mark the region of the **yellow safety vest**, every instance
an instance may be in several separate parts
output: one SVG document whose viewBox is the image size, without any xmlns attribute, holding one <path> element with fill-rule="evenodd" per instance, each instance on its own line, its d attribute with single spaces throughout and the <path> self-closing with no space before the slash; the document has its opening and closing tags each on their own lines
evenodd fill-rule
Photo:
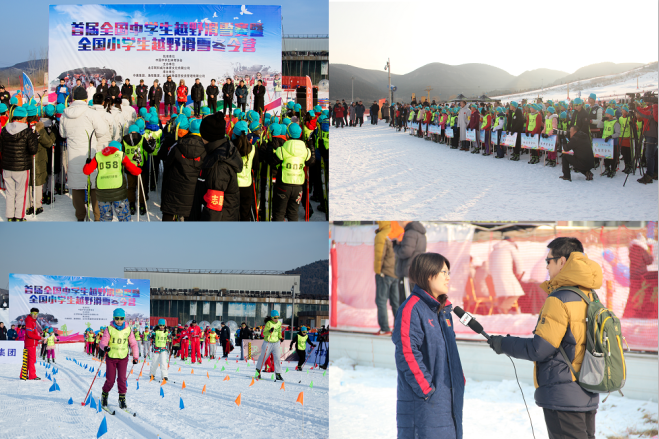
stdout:
<svg viewBox="0 0 659 439">
<path fill-rule="evenodd" d="M 537 118 L 536 114 L 530 114 L 528 118 L 528 131 L 531 132 L 535 129 L 536 125 Z"/>
<path fill-rule="evenodd" d="M 134 332 L 134 336 L 136 340 L 137 341 L 141 341 L 141 338 L 139 332 Z"/>
<path fill-rule="evenodd" d="M 50 335 L 52 336 L 48 337 L 47 344 L 47 346 L 53 346 L 55 342 L 55 337 L 54 335 Z"/>
<path fill-rule="evenodd" d="M 239 187 L 248 187 L 252 185 L 252 175 L 251 171 L 256 149 L 253 145 L 251 151 L 247 156 L 242 157 L 243 165 L 242 171 L 237 174 L 237 179 Z"/>
<path fill-rule="evenodd" d="M 484 116 L 482 116 L 483 119 L 481 123 L 480 129 L 483 130 L 487 124 L 487 119 L 488 115 L 487 114 Z"/>
<path fill-rule="evenodd" d="M 629 118 L 621 117 L 617 120 L 620 124 L 621 130 L 620 137 L 623 138 L 627 138 L 631 137 L 631 132 L 629 126 Z"/>
<path fill-rule="evenodd" d="M 305 180 L 304 169 L 305 162 L 311 157 L 311 153 L 302 140 L 292 139 L 287 141 L 275 151 L 276 155 L 283 163 L 281 164 L 282 170 L 282 182 L 288 184 L 303 185 Z"/>
<path fill-rule="evenodd" d="M 111 348 L 107 355 L 111 358 L 120 359 L 126 358 L 129 352 L 128 341 L 131 331 L 127 325 L 123 330 L 117 330 L 114 326 L 110 325 L 108 328 L 110 339 L 108 346 Z"/>
<path fill-rule="evenodd" d="M 211 344 L 215 344 L 216 342 L 216 338 L 217 334 L 214 331 L 209 333 L 209 340 Z"/>
<path fill-rule="evenodd" d="M 87 338 L 87 342 L 93 342 L 94 338 L 94 334 L 90 331 L 89 333 L 88 331 Z"/>
<path fill-rule="evenodd" d="M 553 124 L 550 117 L 546 117 L 548 118 L 545 118 L 545 134 L 550 135 L 552 134 L 553 128 Z"/>
<path fill-rule="evenodd" d="M 305 336 L 300 335 L 302 334 L 298 334 L 297 337 L 297 349 L 300 350 L 306 350 L 306 343 L 308 339 L 308 334 Z"/>
<path fill-rule="evenodd" d="M 276 324 L 269 321 L 266 325 L 264 329 L 264 334 L 265 340 L 269 342 L 278 342 L 280 338 L 281 328 L 282 324 L 280 320 Z M 274 329 L 274 331 L 270 332 L 270 329 Z"/>
<path fill-rule="evenodd" d="M 168 337 L 168 333 L 165 331 L 156 330 L 155 333 L 155 347 L 159 348 L 163 348 L 167 346 L 166 345 Z"/>
<path fill-rule="evenodd" d="M 617 121 L 616 119 L 611 119 L 613 120 L 604 120 L 603 123 L 603 127 L 602 138 L 605 138 L 613 135 L 614 131 L 614 126 Z"/>
<path fill-rule="evenodd" d="M 143 136 L 140 141 L 137 145 L 133 146 L 130 145 L 125 142 L 123 142 L 123 148 L 125 152 L 129 159 L 134 165 L 139 166 L 137 162 L 133 158 L 135 154 L 135 153 L 139 148 L 141 152 L 142 150 L 142 154 L 144 157 L 144 152 L 142 148 L 143 138 Z"/>
</svg>

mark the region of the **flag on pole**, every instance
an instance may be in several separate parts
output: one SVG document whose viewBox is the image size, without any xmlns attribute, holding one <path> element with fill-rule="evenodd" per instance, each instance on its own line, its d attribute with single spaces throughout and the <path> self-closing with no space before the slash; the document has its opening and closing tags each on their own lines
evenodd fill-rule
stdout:
<svg viewBox="0 0 659 439">
<path fill-rule="evenodd" d="M 22 74 L 23 89 L 22 92 L 24 96 L 25 101 L 23 102 L 30 102 L 30 98 L 34 97 L 34 89 L 31 81 L 27 74 L 24 71 Z"/>
<path fill-rule="evenodd" d="M 300 392 L 296 401 L 302 405 L 304 405 L 304 397 L 303 392 Z"/>
<path fill-rule="evenodd" d="M 185 389 L 186 388 L 185 381 L 183 381 L 182 385 L 182 389 Z"/>
<path fill-rule="evenodd" d="M 99 438 L 106 433 L 107 433 L 107 424 L 105 416 L 101 423 L 98 430 L 97 435 L 97 439 Z"/>
<path fill-rule="evenodd" d="M 236 405 L 240 406 L 241 404 L 241 394 L 239 394 L 235 401 Z"/>
<path fill-rule="evenodd" d="M 179 407 L 180 405 L 180 410 L 184 409 L 184 407 L 185 409 L 184 404 L 181 397 L 180 398 L 180 402 Z"/>
<path fill-rule="evenodd" d="M 252 380 L 249 386 L 247 387 L 254 385 L 254 378 L 252 378 Z"/>
<path fill-rule="evenodd" d="M 206 391 L 206 385 L 204 385 L 204 386 L 201 393 L 204 394 Z"/>
<path fill-rule="evenodd" d="M 164 397 L 164 392 L 161 386 L 160 391 L 160 395 L 163 399 Z"/>
</svg>

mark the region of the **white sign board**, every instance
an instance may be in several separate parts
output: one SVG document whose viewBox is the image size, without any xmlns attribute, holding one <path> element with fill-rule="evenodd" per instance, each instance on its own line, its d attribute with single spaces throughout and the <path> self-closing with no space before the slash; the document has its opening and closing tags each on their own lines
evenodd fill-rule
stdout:
<svg viewBox="0 0 659 439">
<path fill-rule="evenodd" d="M 22 354 L 24 346 L 24 341 L 6 341 L 2 340 L 4 341 L 0 341 L 0 364 L 22 364 Z"/>
</svg>

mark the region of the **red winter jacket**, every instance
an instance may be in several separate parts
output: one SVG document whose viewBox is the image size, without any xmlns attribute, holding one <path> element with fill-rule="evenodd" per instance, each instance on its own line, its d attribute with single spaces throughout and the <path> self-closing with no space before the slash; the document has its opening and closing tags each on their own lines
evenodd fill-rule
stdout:
<svg viewBox="0 0 659 439">
<path fill-rule="evenodd" d="M 646 116 L 652 116 L 655 122 L 659 121 L 658 120 L 658 104 L 653 104 L 652 109 L 648 107 L 645 108 L 641 107 L 637 107 L 638 112 Z M 650 120 L 643 118 L 643 132 L 650 131 Z M 656 136 L 656 133 L 651 133 L 650 136 Z"/>
<path fill-rule="evenodd" d="M 25 324 L 26 334 L 24 342 L 24 348 L 33 347 L 38 345 L 41 339 L 41 329 L 36 320 L 30 315 L 26 316 Z"/>
<path fill-rule="evenodd" d="M 188 330 L 188 335 L 191 340 L 199 341 L 202 332 L 200 327 L 197 325 L 193 325 L 195 326 L 191 326 Z"/>
<path fill-rule="evenodd" d="M 480 119 L 480 115 L 478 111 L 475 110 L 471 112 L 469 123 L 467 128 L 470 129 L 479 129 Z"/>
<path fill-rule="evenodd" d="M 310 130 L 312 131 L 315 130 L 318 117 L 319 116 L 315 116 L 311 121 L 305 123 L 306 127 Z"/>
<path fill-rule="evenodd" d="M 133 175 L 138 175 L 142 173 L 142 169 L 134 165 L 126 155 L 124 155 L 122 163 L 129 172 Z M 97 168 L 97 161 L 95 156 L 89 164 L 85 164 L 83 168 L 83 172 L 85 175 L 89 175 L 93 173 Z M 105 157 L 115 153 L 118 149 L 114 147 L 108 147 L 103 148 L 102 153 Z"/>
<path fill-rule="evenodd" d="M 186 86 L 179 86 L 177 89 L 177 98 L 178 102 L 187 102 L 188 91 L 188 87 Z"/>
<path fill-rule="evenodd" d="M 529 135 L 533 135 L 542 133 L 542 118 L 540 113 L 536 113 L 534 114 L 530 114 L 529 117 L 529 122 L 531 117 L 536 117 L 536 124 L 534 130 L 530 132 L 528 130 L 528 124 L 527 127 L 527 132 Z"/>
</svg>

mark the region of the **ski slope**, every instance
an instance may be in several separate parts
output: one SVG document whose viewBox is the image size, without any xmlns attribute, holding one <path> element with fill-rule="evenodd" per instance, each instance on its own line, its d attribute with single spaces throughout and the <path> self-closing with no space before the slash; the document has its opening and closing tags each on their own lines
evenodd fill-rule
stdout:
<svg viewBox="0 0 659 439">
<path fill-rule="evenodd" d="M 109 408 L 117 410 L 114 416 L 81 404 L 94 377 L 89 368 L 98 368 L 100 362 L 83 353 L 83 343 L 61 345 L 53 369 L 47 369 L 38 362 L 36 369 L 41 381 L 23 381 L 19 380 L 20 364 L 0 364 L 0 437 L 23 438 L 95 438 L 104 416 L 107 421 L 107 433 L 101 438 L 195 438 L 329 438 L 328 394 L 329 372 L 324 376 L 322 369 L 299 372 L 293 371 L 297 362 L 284 362 L 282 376 L 285 381 L 285 390 L 280 390 L 281 382 L 272 382 L 270 373 L 263 373 L 264 379 L 248 387 L 255 372 L 254 361 L 235 363 L 240 354 L 231 353 L 227 361 L 203 360 L 203 364 L 190 366 L 172 358 L 169 371 L 170 382 L 162 386 L 164 398 L 160 396 L 160 383 L 156 381 L 149 382 L 149 366 L 145 364 L 137 391 L 137 380 L 142 362 L 136 365 L 128 380 L 127 405 L 138 414 L 135 418 L 118 409 L 118 391 L 115 385 L 108 398 Z M 93 399 L 99 402 L 105 369 L 104 365 L 92 388 Z M 56 367 L 59 371 L 53 375 L 62 391 L 48 392 L 52 382 L 45 378 L 45 372 L 51 373 Z M 74 358 L 88 366 L 87 370 L 64 357 Z M 300 392 L 304 392 L 304 407 L 296 401 Z M 183 399 L 185 409 L 179 409 L 179 396 Z M 236 405 L 235 400 L 241 394 L 241 406 Z M 74 400 L 72 406 L 67 403 L 70 397 Z M 161 379 L 159 369 L 155 379 Z M 204 384 L 206 388 L 205 394 L 201 394 Z M 184 380 L 187 388 L 181 389 Z M 228 375 L 230 380 L 222 381 Z"/>
<path fill-rule="evenodd" d="M 344 220 L 377 220 L 391 218 L 414 220 L 507 221 L 513 218 L 520 221 L 544 221 L 548 219 L 568 219 L 574 221 L 590 221 L 594 218 L 624 217 L 629 220 L 645 220 L 658 217 L 658 195 L 657 182 L 646 185 L 638 183 L 639 175 L 631 175 L 623 188 L 625 174 L 618 172 L 614 178 L 600 177 L 600 170 L 593 170 L 594 181 L 586 181 L 584 174 L 572 173 L 572 182 L 560 180 L 561 167 L 543 167 L 542 163 L 529 165 L 530 156 L 524 153 L 518 162 L 451 149 L 446 145 L 426 141 L 395 130 L 384 124 L 372 125 L 368 122 L 362 127 L 330 128 L 333 141 L 332 160 L 330 166 L 330 209 L 332 218 Z"/>
<path fill-rule="evenodd" d="M 354 361 L 348 358 L 342 358 L 330 363 L 330 405 L 332 437 L 377 438 L 396 438 L 396 398 L 397 374 L 395 370 L 354 365 Z M 475 381 L 467 376 L 463 415 L 463 438 L 509 439 L 514 438 L 533 438 L 530 422 L 517 381 Z M 620 437 L 639 438 L 633 433 L 657 428 L 657 403 L 637 400 L 612 394 L 606 402 L 600 404 L 596 420 L 596 438 Z M 543 410 L 534 403 L 534 389 L 532 385 L 521 384 L 532 421 L 536 439 L 548 439 Z"/>
<path fill-rule="evenodd" d="M 43 205 L 44 212 L 36 216 L 28 215 L 26 217 L 27 221 L 76 221 L 75 212 L 70 193 L 63 195 L 56 195 L 56 202 L 52 205 Z M 148 216 L 148 220 L 153 221 L 162 221 L 162 213 L 160 209 L 161 203 L 161 185 L 158 185 L 158 191 L 149 192 L 149 200 L 147 200 Z M 6 191 L 0 189 L 0 222 L 7 221 L 6 212 L 6 202 L 7 196 Z M 309 200 L 313 210 L 313 214 L 309 221 L 326 221 L 324 213 L 317 210 L 320 203 Z M 304 208 L 301 204 L 298 210 L 299 221 L 304 221 L 305 217 Z M 147 222 L 147 215 L 140 215 L 140 222 Z M 131 217 L 131 221 L 137 222 L 137 214 Z M 118 222 L 116 215 L 112 221 Z"/>
<path fill-rule="evenodd" d="M 659 80 L 655 64 L 654 68 L 648 67 L 640 67 L 627 72 L 571 82 L 569 86 L 569 93 L 571 100 L 580 96 L 585 99 L 591 93 L 595 93 L 599 99 L 625 98 L 625 93 L 642 93 L 647 90 L 657 92 Z M 520 101 L 524 99 L 534 99 L 541 96 L 545 102 L 550 99 L 554 101 L 567 99 L 568 95 L 567 85 L 559 85 L 551 87 L 515 94 L 491 97 L 506 103 L 513 101 Z"/>
</svg>

